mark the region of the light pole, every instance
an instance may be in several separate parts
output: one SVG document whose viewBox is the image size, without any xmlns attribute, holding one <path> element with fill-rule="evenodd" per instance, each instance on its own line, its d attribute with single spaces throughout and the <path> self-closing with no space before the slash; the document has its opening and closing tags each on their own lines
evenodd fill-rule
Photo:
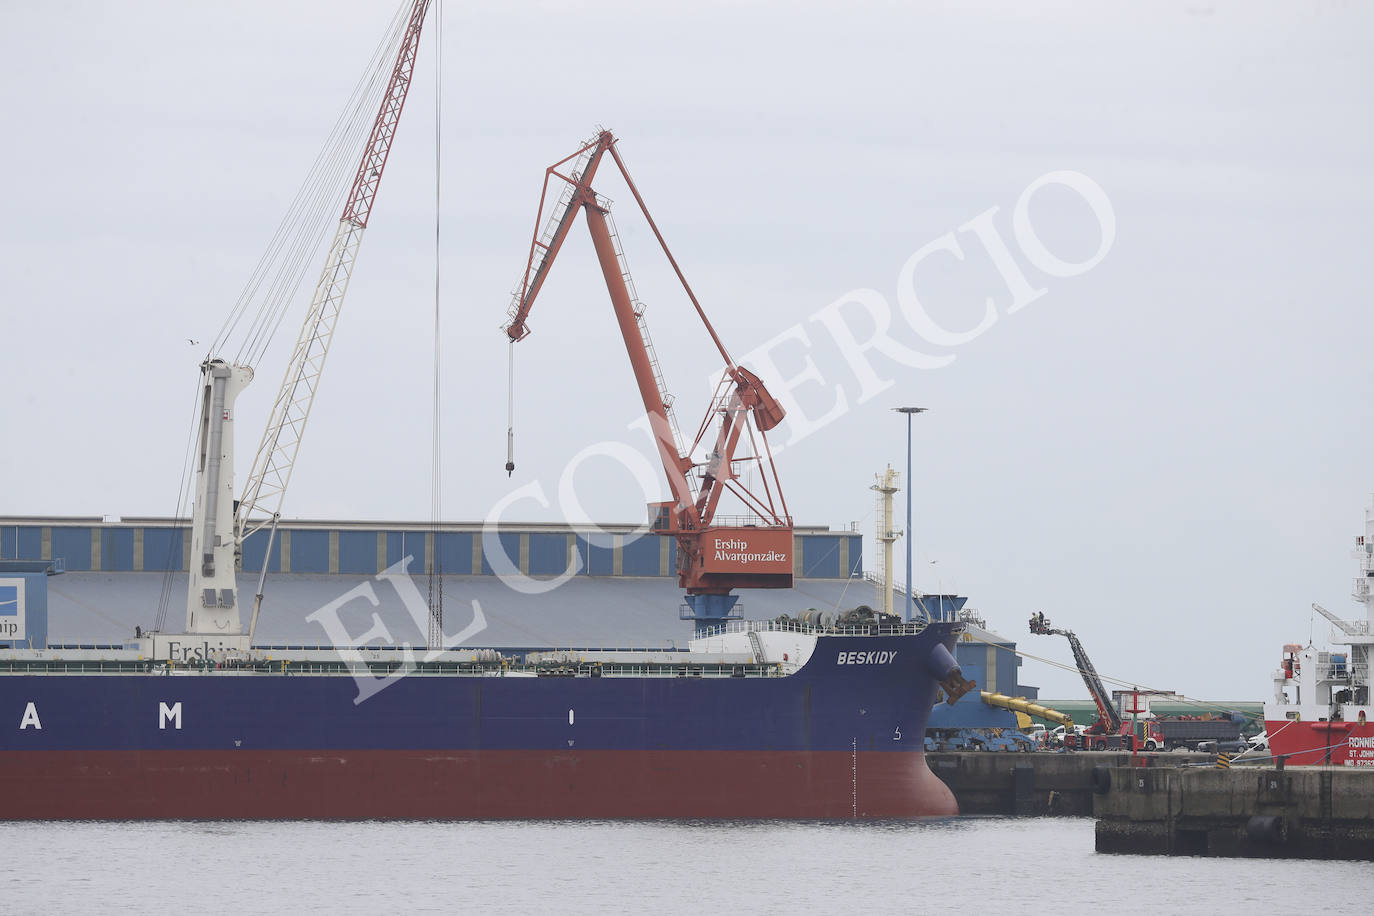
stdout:
<svg viewBox="0 0 1374 916">
<path fill-rule="evenodd" d="M 912 619 L 913 605 L 913 545 L 912 522 L 912 426 L 912 416 L 928 409 L 920 407 L 898 407 L 893 410 L 905 414 L 907 419 L 907 501 L 906 542 L 906 606 L 904 620 L 908 622 Z"/>
</svg>

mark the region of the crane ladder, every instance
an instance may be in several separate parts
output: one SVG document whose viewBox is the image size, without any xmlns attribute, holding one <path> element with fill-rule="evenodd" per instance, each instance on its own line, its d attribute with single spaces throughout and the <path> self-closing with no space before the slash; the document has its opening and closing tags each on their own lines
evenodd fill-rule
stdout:
<svg viewBox="0 0 1374 916">
<path fill-rule="evenodd" d="M 567 224 L 576 211 L 570 211 L 572 200 L 577 190 L 577 184 L 595 150 L 595 145 L 584 148 L 575 161 L 570 176 L 572 180 L 566 180 L 541 233 L 534 246 L 534 251 L 519 285 L 513 291 L 507 314 L 507 320 L 503 328 L 508 328 L 516 320 L 528 290 L 536 288 L 538 280 L 547 268 L 555 240 L 565 234 L 568 228 Z"/>
<path fill-rule="evenodd" d="M 639 297 L 624 254 L 617 228 L 609 208 L 609 201 L 598 197 L 598 202 L 602 205 L 617 261 L 631 301 L 639 331 L 658 390 L 662 396 L 663 407 L 673 435 L 674 448 L 678 455 L 684 455 L 683 442 L 673 405 L 675 398 L 669 393 L 645 317 L 646 306 Z M 695 475 L 688 475 L 688 483 L 695 498 L 697 489 Z"/>
</svg>

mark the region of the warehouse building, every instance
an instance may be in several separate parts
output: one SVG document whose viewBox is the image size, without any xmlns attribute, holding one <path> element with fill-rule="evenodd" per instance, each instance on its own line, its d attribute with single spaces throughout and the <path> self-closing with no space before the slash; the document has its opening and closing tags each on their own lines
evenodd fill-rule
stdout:
<svg viewBox="0 0 1374 916">
<path fill-rule="evenodd" d="M 513 647 L 684 645 L 692 626 L 678 618 L 682 595 L 675 576 L 676 541 L 620 525 L 594 530 L 563 525 L 521 524 L 484 536 L 481 525 L 356 521 L 289 521 L 281 525 L 269 551 L 267 531 L 256 533 L 245 542 L 238 590 L 246 604 L 256 592 L 264 559 L 268 573 L 256 642 L 265 646 L 327 643 L 322 625 L 310 616 L 323 607 L 362 590 L 339 611 L 351 634 L 367 633 L 374 614 L 398 640 L 422 645 L 426 635 L 385 572 L 409 557 L 406 571 L 417 589 L 428 597 L 430 572 L 439 573 L 448 633 L 474 619 L 474 601 L 486 626 L 469 643 Z M 160 518 L 24 518 L 0 518 L 0 560 L 40 562 L 52 573 L 47 580 L 47 637 L 52 644 L 116 644 L 140 630 L 182 631 L 184 625 L 190 542 L 187 520 Z M 873 586 L 863 580 L 861 534 L 801 526 L 794 535 L 794 589 L 742 591 L 741 613 L 755 620 L 814 608 L 832 611 L 873 602 Z M 250 607 L 240 609 L 246 625 Z"/>
</svg>

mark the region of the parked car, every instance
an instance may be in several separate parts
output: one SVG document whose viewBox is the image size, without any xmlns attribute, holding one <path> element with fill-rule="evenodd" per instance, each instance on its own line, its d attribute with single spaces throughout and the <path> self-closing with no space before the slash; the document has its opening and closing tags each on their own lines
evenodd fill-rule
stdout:
<svg viewBox="0 0 1374 916">
<path fill-rule="evenodd" d="M 1249 750 L 1250 746 L 1243 740 L 1204 740 L 1197 742 L 1195 749 L 1199 752 L 1209 754 L 1218 754 L 1237 755 Z"/>
<path fill-rule="evenodd" d="M 1066 726 L 1060 725 L 1049 732 L 1049 745 L 1053 747 L 1063 747 L 1066 733 Z M 1081 736 L 1086 732 L 1087 726 L 1076 724 L 1072 726 L 1074 735 Z"/>
</svg>

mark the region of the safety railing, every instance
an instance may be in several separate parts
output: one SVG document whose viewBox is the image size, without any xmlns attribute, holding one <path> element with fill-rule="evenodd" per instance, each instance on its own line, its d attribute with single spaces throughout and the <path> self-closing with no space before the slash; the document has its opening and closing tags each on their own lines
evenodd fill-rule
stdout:
<svg viewBox="0 0 1374 916">
<path fill-rule="evenodd" d="M 741 620 L 744 612 L 744 602 L 737 602 L 723 615 L 722 619 L 729 620 Z M 698 620 L 698 615 L 691 605 L 685 603 L 679 604 L 679 620 Z"/>
<path fill-rule="evenodd" d="M 382 663 L 374 665 L 320 662 L 276 662 L 234 667 L 197 666 L 144 662 L 138 663 L 59 661 L 31 662 L 0 661 L 0 675 L 51 676 L 149 676 L 262 677 L 300 676 L 386 677 L 403 671 L 407 677 L 689 677 L 705 678 L 778 677 L 783 673 L 779 666 L 758 663 L 664 662 L 596 662 L 496 665 L 484 664 Z"/>
<path fill-rule="evenodd" d="M 819 627 L 789 621 L 781 622 L 774 620 L 742 620 L 732 621 L 706 629 L 700 637 L 710 637 L 736 633 L 761 632 L 784 632 L 810 635 L 871 636 L 914 635 L 923 632 L 927 625 L 925 621 L 913 621 L 902 624 L 879 626 Z"/>
</svg>

